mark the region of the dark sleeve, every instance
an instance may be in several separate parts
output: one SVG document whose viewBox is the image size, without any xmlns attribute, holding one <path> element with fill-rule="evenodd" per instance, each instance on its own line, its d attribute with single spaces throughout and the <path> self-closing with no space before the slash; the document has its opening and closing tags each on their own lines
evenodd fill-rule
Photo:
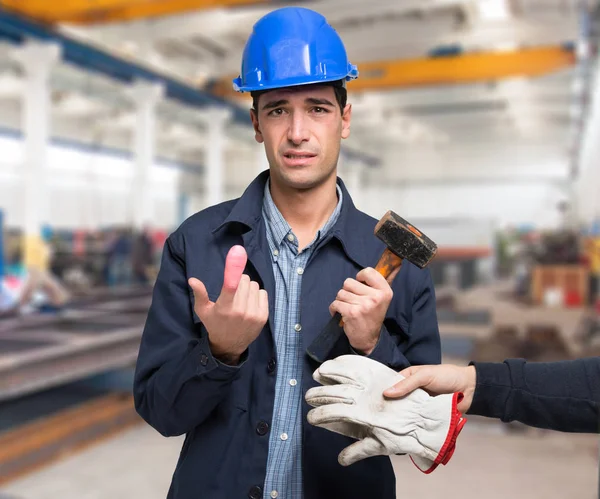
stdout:
<svg viewBox="0 0 600 499">
<path fill-rule="evenodd" d="M 482 363 L 472 362 L 476 369 L 477 381 L 473 401 L 468 413 L 500 419 L 505 422 L 518 421 L 530 426 L 567 432 L 595 433 L 599 432 L 600 380 L 600 356 L 569 361 L 529 363 L 522 359 L 510 359 L 500 363 Z"/>
<path fill-rule="evenodd" d="M 412 319 L 409 329 L 407 343 L 404 342 L 406 335 L 399 331 L 394 331 L 395 323 L 387 320 L 382 327 L 379 340 L 375 348 L 368 357 L 378 361 L 396 370 L 401 370 L 412 365 L 441 364 L 441 344 L 436 309 L 436 304 L 434 288 L 429 270 L 425 269 L 419 273 L 421 277 L 413 298 L 411 315 Z"/>
<path fill-rule="evenodd" d="M 136 410 L 143 419 L 164 436 L 174 436 L 186 433 L 203 422 L 206 418 L 227 393 L 226 389 L 239 374 L 244 365 L 233 367 L 218 362 L 211 354 L 206 331 L 200 323 L 195 324 L 189 286 L 186 275 L 181 242 L 176 239 L 176 234 L 169 238 L 165 244 L 159 273 L 155 285 L 151 304 L 142 336 L 136 368 L 133 391 Z"/>
</svg>

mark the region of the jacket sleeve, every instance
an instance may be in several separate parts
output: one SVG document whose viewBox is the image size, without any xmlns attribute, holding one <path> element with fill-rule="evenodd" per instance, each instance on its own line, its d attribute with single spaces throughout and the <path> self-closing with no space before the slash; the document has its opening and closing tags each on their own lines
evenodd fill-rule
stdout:
<svg viewBox="0 0 600 499">
<path fill-rule="evenodd" d="M 597 433 L 600 429 L 600 356 L 569 361 L 529 363 L 522 359 L 509 359 L 501 363 L 482 363 L 472 362 L 476 370 L 476 388 L 469 414 L 496 418 L 505 422 L 516 421 L 535 427 L 567 432 Z"/>
<path fill-rule="evenodd" d="M 142 336 L 134 378 L 134 399 L 137 412 L 149 424 L 164 436 L 176 436 L 186 433 L 203 422 L 225 395 L 228 387 L 244 367 L 244 358 L 239 366 L 228 366 L 217 361 L 211 354 L 206 331 L 201 324 L 194 321 L 194 314 L 185 269 L 182 246 L 174 233 L 165 243 L 160 270 L 155 284 L 151 304 Z"/>
<path fill-rule="evenodd" d="M 420 277 L 412 300 L 411 311 L 411 321 L 408 327 L 408 335 L 395 330 L 397 327 L 395 321 L 387 320 L 383 324 L 379 340 L 375 348 L 368 357 L 378 361 L 396 370 L 401 370 L 412 365 L 441 364 L 441 344 L 437 316 L 435 294 L 432 278 L 428 268 L 417 273 Z"/>
</svg>

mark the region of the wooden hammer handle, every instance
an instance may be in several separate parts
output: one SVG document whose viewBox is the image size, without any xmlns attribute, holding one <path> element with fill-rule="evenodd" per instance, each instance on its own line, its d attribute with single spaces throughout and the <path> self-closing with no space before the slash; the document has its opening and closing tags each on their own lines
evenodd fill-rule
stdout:
<svg viewBox="0 0 600 499">
<path fill-rule="evenodd" d="M 400 269 L 403 261 L 403 259 L 399 257 L 394 253 L 387 248 L 381 256 L 375 267 L 375 268 L 387 281 L 390 285 Z M 343 320 L 340 320 L 339 325 L 343 327 Z"/>
<path fill-rule="evenodd" d="M 386 248 L 384 252 L 380 258 L 375 268 L 387 281 L 390 285 L 397 274 L 402 264 L 403 259 L 399 257 L 387 248 Z"/>
</svg>

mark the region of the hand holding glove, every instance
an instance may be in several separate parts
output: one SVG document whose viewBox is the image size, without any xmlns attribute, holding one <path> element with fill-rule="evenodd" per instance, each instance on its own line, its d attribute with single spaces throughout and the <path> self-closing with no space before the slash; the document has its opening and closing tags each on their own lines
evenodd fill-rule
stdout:
<svg viewBox="0 0 600 499">
<path fill-rule="evenodd" d="M 423 390 L 418 389 L 400 399 L 387 399 L 382 395 L 385 390 L 403 379 L 397 372 L 374 360 L 359 355 L 345 355 L 324 363 L 314 372 L 313 378 L 323 386 L 308 389 L 305 397 L 308 404 L 315 408 L 308 412 L 308 423 L 360 440 L 341 451 L 338 459 L 341 465 L 347 466 L 365 458 L 380 455 L 409 454 L 414 464 L 425 473 L 430 473 L 441 463 L 446 465 L 453 453 L 456 439 L 466 421 L 456 407 L 461 397 L 460 393 L 432 397 Z"/>
</svg>

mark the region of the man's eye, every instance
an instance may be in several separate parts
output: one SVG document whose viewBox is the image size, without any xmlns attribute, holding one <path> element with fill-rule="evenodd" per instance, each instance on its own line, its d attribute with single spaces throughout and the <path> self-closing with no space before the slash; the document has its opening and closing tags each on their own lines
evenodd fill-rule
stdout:
<svg viewBox="0 0 600 499">
<path fill-rule="evenodd" d="M 283 113 L 283 109 L 279 108 L 275 109 L 273 109 L 273 110 L 269 112 L 269 116 L 278 116 L 282 114 Z"/>
<path fill-rule="evenodd" d="M 313 107 L 313 111 L 318 114 L 325 113 L 329 112 L 328 111 L 327 109 L 320 107 L 315 107 L 314 109 Z"/>
</svg>

